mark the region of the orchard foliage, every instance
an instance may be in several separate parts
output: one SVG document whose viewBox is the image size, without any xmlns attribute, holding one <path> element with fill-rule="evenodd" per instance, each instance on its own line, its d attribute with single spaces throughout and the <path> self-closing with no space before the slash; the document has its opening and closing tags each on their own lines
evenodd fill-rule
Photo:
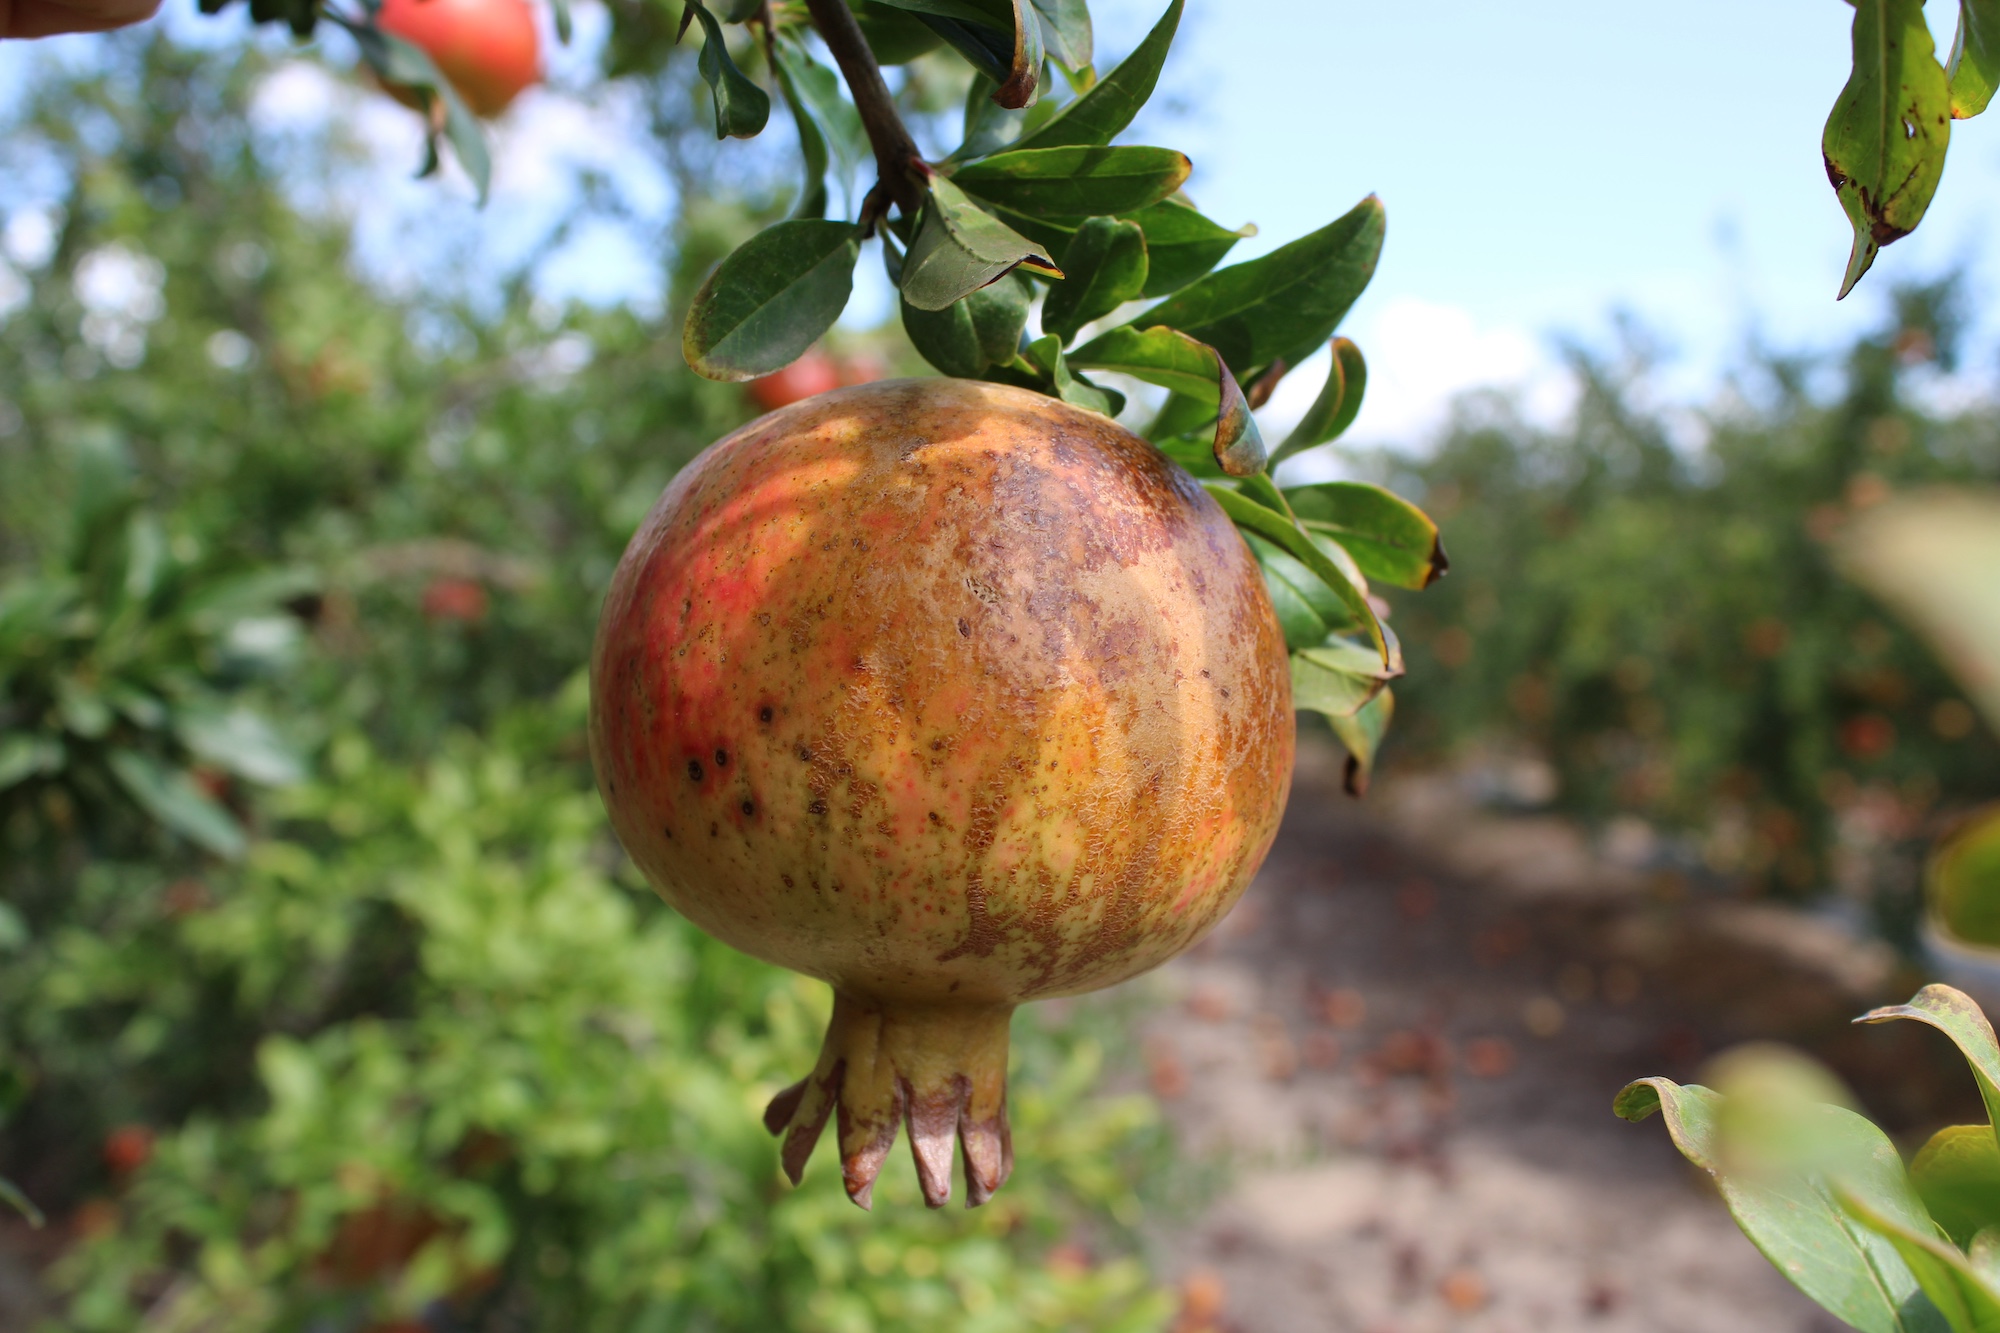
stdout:
<svg viewBox="0 0 2000 1333">
<path fill-rule="evenodd" d="M 1036 1165 L 980 1214 L 928 1215 L 906 1168 L 888 1176 L 875 1217 L 855 1215 L 830 1177 L 790 1191 L 755 1113 L 817 1044 L 825 1002 L 790 977 L 717 946 L 662 906 L 627 869 L 604 827 L 584 751 L 582 664 L 603 585 L 632 530 L 677 466 L 748 415 L 741 389 L 694 377 L 655 318 L 546 306 L 509 274 L 478 304 L 437 288 L 399 299 L 354 277 L 346 226 L 295 206 L 244 111 L 271 62 L 126 40 L 107 43 L 99 72 L 42 77 L 0 133 L 0 177 L 58 187 L 47 214 L 0 202 L 0 229 L 15 238 L 50 220 L 47 253 L 17 260 L 23 289 L 0 319 L 0 361 L 19 370 L 0 391 L 0 539 L 12 607 L 58 607 L 39 639 L 6 638 L 0 752 L 16 756 L 0 794 L 0 1165 L 76 1242 L 49 1276 L 64 1329 L 508 1326 L 593 1330 L 919 1330 L 952 1314 L 974 1329 L 1158 1329 L 1170 1304 L 1138 1261 L 1139 1184 L 1161 1157 L 1152 1103 L 1102 1090 L 1115 1067 L 1100 1010 L 1016 1026 L 1024 1077 L 1014 1123 Z M 121 752 L 191 778 L 206 813 L 193 821 L 140 800 L 116 775 Z M 287 151 L 291 171 L 322 171 L 337 143 Z M 113 263 L 135 281 L 106 295 L 90 275 Z"/>
</svg>

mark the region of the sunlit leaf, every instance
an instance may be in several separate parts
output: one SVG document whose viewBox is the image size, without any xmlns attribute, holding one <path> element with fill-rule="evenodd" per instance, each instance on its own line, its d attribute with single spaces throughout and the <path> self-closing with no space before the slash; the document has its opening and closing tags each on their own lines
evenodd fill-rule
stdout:
<svg viewBox="0 0 2000 1333">
<path fill-rule="evenodd" d="M 1068 367 L 1060 339 L 1050 333 L 1030 344 L 1021 354 L 1027 361 L 1048 377 L 1055 396 L 1064 401 L 1107 416 L 1114 416 L 1123 408 L 1123 397 L 1075 375 Z"/>
<path fill-rule="evenodd" d="M 1982 1230 L 2000 1223 L 2000 1149 L 1990 1124 L 1949 1126 L 1936 1132 L 1911 1162 L 1910 1176 L 1931 1217 L 1963 1248 Z"/>
<path fill-rule="evenodd" d="M 1381 487 L 1359 482 L 1332 482 L 1288 488 L 1285 493 L 1299 519 L 1308 530 L 1324 533 L 1339 541 L 1369 578 L 1405 588 L 1423 589 L 1450 568 L 1435 523 L 1417 507 Z"/>
<path fill-rule="evenodd" d="M 1184 182 L 1192 166 L 1187 158 L 1174 150 L 1149 147 L 1072 146 L 1055 148 L 1011 149 L 959 167 L 952 175 L 953 182 L 968 194 L 1014 212 L 1044 216 L 1069 217 L 1114 214 L 1142 209 L 1168 197 Z"/>
<path fill-rule="evenodd" d="M 1344 770 L 1343 785 L 1348 794 L 1357 798 L 1366 795 L 1380 747 L 1393 717 L 1395 695 L 1385 687 L 1352 714 L 1325 714 L 1327 723 L 1349 754 Z M 1295 662 L 1295 705 L 1297 675 Z"/>
<path fill-rule="evenodd" d="M 2000 80 L 2000 0 L 1960 0 L 1957 30 L 1947 66 L 1952 117 L 1961 119 L 1976 116 L 1986 109 Z"/>
<path fill-rule="evenodd" d="M 1255 234 L 1254 225 L 1234 230 L 1222 227 L 1177 198 L 1170 198 L 1127 215 L 1141 226 L 1146 238 L 1149 260 L 1148 278 L 1141 295 L 1149 299 L 1169 295 L 1211 271 L 1239 241 Z"/>
<path fill-rule="evenodd" d="M 1763 1173 L 1730 1169 L 1717 1126 L 1722 1097 L 1707 1088 L 1650 1077 L 1622 1089 L 1613 1108 L 1621 1118 L 1638 1122 L 1660 1110 L 1676 1146 L 1688 1160 L 1711 1175 L 1742 1231 L 1786 1278 L 1830 1312 L 1864 1333 L 1943 1333 L 1949 1326 L 1921 1291 L 1917 1279 L 1889 1241 L 1851 1219 L 1821 1178 L 1798 1172 Z M 1824 1106 L 1814 1112 L 1827 1154 L 1849 1187 L 1878 1205 L 1884 1214 L 1921 1230 L 1929 1221 L 1910 1187 L 1893 1144 L 1867 1119 L 1838 1107 Z"/>
<path fill-rule="evenodd" d="M 444 133 L 459 161 L 476 186 L 479 200 L 484 204 L 490 189 L 491 163 L 480 125 L 450 82 L 444 78 L 429 55 L 409 41 L 375 27 L 372 21 L 358 24 L 331 13 L 327 16 L 353 35 L 363 59 L 387 86 L 408 88 L 418 93 L 428 112 L 430 99 L 436 98 L 443 108 Z M 435 161 L 435 132 L 427 141 L 431 160 Z"/>
<path fill-rule="evenodd" d="M 1153 92 L 1182 14 L 1184 0 L 1173 0 L 1163 16 L 1135 50 L 1096 85 L 1063 108 L 1052 120 L 1020 141 L 1020 148 L 1045 148 L 1069 145 L 1106 145 L 1131 122 Z"/>
<path fill-rule="evenodd" d="M 1073 71 L 1087 68 L 1094 58 L 1094 42 L 1091 18 L 1085 0 L 1032 0 L 1032 6 L 1040 22 L 1043 47 L 1049 57 L 1065 68 Z"/>
<path fill-rule="evenodd" d="M 1919 1220 L 1893 1214 L 1873 1198 L 1866 1197 L 1843 1180 L 1836 1180 L 1831 1188 L 1845 1214 L 1893 1246 L 1931 1304 L 1955 1333 L 1987 1333 L 2000 1328 L 2000 1293 L 1953 1245 L 1937 1236 L 1926 1215 Z"/>
<path fill-rule="evenodd" d="M 1949 136 L 1952 96 L 1945 71 L 1937 62 L 1922 0 L 1856 0 L 1852 31 L 1852 73 L 1835 104 L 1824 131 L 1822 145 L 1825 167 L 1855 234 L 1839 296 L 1844 297 L 1868 269 L 1879 249 L 1916 229 L 1941 179 Z"/>
<path fill-rule="evenodd" d="M 1281 361 L 1295 364 L 1326 340 L 1371 278 L 1385 233 L 1382 205 L 1371 196 L 1336 222 L 1255 260 L 1217 270 L 1145 312 L 1133 322 L 1139 328 L 1172 326 L 1218 349 L 1239 377 Z"/>
<path fill-rule="evenodd" d="M 837 74 L 814 60 L 790 34 L 775 38 L 772 47 L 778 82 L 793 113 L 804 161 L 805 185 L 794 217 L 823 218 L 829 203 L 825 180 L 829 169 L 835 171 L 844 191 L 851 191 L 854 174 L 868 156 L 865 134 L 854 106 L 842 97 Z"/>
<path fill-rule="evenodd" d="M 284 740 L 264 717 L 241 705 L 230 707 L 184 707 L 174 711 L 174 732 L 195 756 L 251 781 L 269 785 L 282 785 L 297 782 L 304 776 L 305 764 L 294 748 Z"/>
<path fill-rule="evenodd" d="M 919 228 L 903 266 L 902 293 L 905 300 L 920 310 L 940 310 L 962 297 L 985 286 L 1024 262 L 1060 276 L 1060 272 L 1044 249 L 1011 229 L 966 197 L 948 178 L 934 177 Z"/>
<path fill-rule="evenodd" d="M 1358 346 L 1344 336 L 1332 339 L 1328 378 L 1311 406 L 1272 456 L 1273 465 L 1292 455 L 1336 439 L 1351 426 L 1361 407 L 1366 384 L 1366 365 Z"/>
<path fill-rule="evenodd" d="M 1366 633 L 1385 665 L 1390 664 L 1392 655 L 1382 624 L 1367 599 L 1366 589 L 1355 582 L 1305 531 L 1291 521 L 1222 483 L 1208 483 L 1208 489 L 1227 515 L 1238 527 L 1263 537 L 1298 560 L 1339 597 L 1354 623 Z"/>
<path fill-rule="evenodd" d="M 1216 350 L 1175 329 L 1122 327 L 1106 331 L 1075 351 L 1069 359 L 1074 365 L 1123 373 L 1168 389 L 1178 398 L 1202 405 L 1216 424 L 1212 446 L 1217 463 L 1228 476 L 1247 476 L 1263 470 L 1265 451 L 1255 419 L 1229 367 Z"/>
<path fill-rule="evenodd" d="M 1924 987 L 1907 1004 L 1881 1007 L 1868 1012 L 1855 1022 L 1873 1024 L 1908 1018 L 1934 1027 L 1950 1038 L 1969 1066 L 1982 1097 L 1991 1124 L 2000 1125 L 2000 1042 L 1985 1014 L 1967 995 L 1949 986 L 1935 983 Z"/>
<path fill-rule="evenodd" d="M 62 765 L 65 755 L 64 746 L 53 738 L 18 732 L 0 736 L 0 792 L 32 777 L 57 771 Z"/>
<path fill-rule="evenodd" d="M 727 257 L 696 293 L 684 327 L 683 350 L 689 365 L 707 378 L 741 382 L 780 369 L 804 353 L 836 320 L 848 301 L 859 250 L 859 229 L 843 222 L 795 219 L 766 228 Z"/>
</svg>

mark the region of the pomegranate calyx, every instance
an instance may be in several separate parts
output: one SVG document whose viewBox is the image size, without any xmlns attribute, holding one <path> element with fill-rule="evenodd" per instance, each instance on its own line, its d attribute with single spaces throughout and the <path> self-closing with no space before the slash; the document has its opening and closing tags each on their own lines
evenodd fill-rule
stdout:
<svg viewBox="0 0 2000 1333">
<path fill-rule="evenodd" d="M 834 1010 L 818 1062 L 811 1075 L 774 1096 L 763 1117 L 767 1130 L 784 1138 L 780 1160 L 789 1179 L 796 1185 L 830 1115 L 836 1112 L 845 1191 L 859 1207 L 871 1208 L 874 1183 L 894 1143 L 899 1121 L 907 1128 L 920 1185 L 928 1207 L 941 1208 L 950 1198 L 954 1138 L 963 1150 L 968 1208 L 984 1204 L 1011 1174 L 1013 1159 L 1005 1102 L 1008 1031 L 1013 1005 L 945 1006 L 878 1000 L 836 992 Z"/>
</svg>

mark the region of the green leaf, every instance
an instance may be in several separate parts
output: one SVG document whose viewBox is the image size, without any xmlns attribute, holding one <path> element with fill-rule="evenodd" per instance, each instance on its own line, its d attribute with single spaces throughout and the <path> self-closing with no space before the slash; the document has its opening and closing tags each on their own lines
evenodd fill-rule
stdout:
<svg viewBox="0 0 2000 1333">
<path fill-rule="evenodd" d="M 0 736 L 0 792 L 31 777 L 58 771 L 64 762 L 65 750 L 61 742 L 52 738 L 17 732 Z"/>
<path fill-rule="evenodd" d="M 778 80 L 797 125 L 806 167 L 806 188 L 794 216 L 821 217 L 826 210 L 825 176 L 832 168 L 845 191 L 851 190 L 855 173 L 871 155 L 857 109 L 841 95 L 838 75 L 812 58 L 796 38 L 787 33 L 776 38 L 772 46 Z"/>
<path fill-rule="evenodd" d="M 912 12 L 996 86 L 992 100 L 1009 110 L 1027 107 L 1036 100 L 1044 54 L 1041 24 L 1028 0 L 884 0 Z"/>
<path fill-rule="evenodd" d="M 1098 83 L 1059 111 L 1047 124 L 1025 137 L 1017 147 L 1028 148 L 1107 144 L 1129 125 L 1153 92 L 1181 17 L 1185 0 L 1173 0 L 1163 16 L 1134 51 Z"/>
<path fill-rule="evenodd" d="M 1865 1197 L 1843 1180 L 1836 1180 L 1831 1188 L 1845 1214 L 1891 1245 L 1915 1279 L 1930 1303 L 1955 1333 L 1992 1333 L 2000 1328 L 2000 1294 L 1960 1251 L 1938 1237 L 1926 1216 L 1919 1222 L 1886 1211 L 1877 1200 Z"/>
<path fill-rule="evenodd" d="M 176 736 L 198 757 L 239 776 L 265 785 L 287 785 L 302 780 L 305 770 L 304 761 L 262 716 L 243 706 L 223 708 L 210 706 L 177 708 L 172 719 Z"/>
<path fill-rule="evenodd" d="M 1043 47 L 1050 58 L 1068 70 L 1075 71 L 1085 69 L 1092 63 L 1094 52 L 1093 28 L 1086 0 L 1032 0 L 1032 6 L 1040 25 Z"/>
<path fill-rule="evenodd" d="M 1254 225 L 1232 231 L 1219 225 L 1175 197 L 1126 215 L 1141 226 L 1147 241 L 1149 269 L 1142 297 L 1155 298 L 1171 294 L 1211 271 L 1240 240 L 1256 234 Z"/>
<path fill-rule="evenodd" d="M 717 138 L 751 138 L 760 133 L 768 122 L 770 107 L 769 95 L 740 71 L 729 55 L 719 21 L 700 0 L 684 0 L 689 10 L 702 25 L 705 40 L 697 62 L 698 72 L 711 89 Z"/>
<path fill-rule="evenodd" d="M 1978 115 L 1986 109 L 2000 80 L 2000 0 L 1961 0 L 1956 35 L 1947 65 L 1951 114 L 1954 118 L 1963 119 Z"/>
<path fill-rule="evenodd" d="M 1279 362 L 1296 363 L 1330 335 L 1372 276 L 1381 247 L 1385 223 L 1381 203 L 1372 195 L 1340 219 L 1259 259 L 1215 271 L 1144 313 L 1134 323 L 1137 328 L 1171 326 L 1216 347 L 1239 377 Z"/>
<path fill-rule="evenodd" d="M 1332 339 L 1328 378 L 1312 405 L 1272 456 L 1273 465 L 1292 455 L 1336 439 L 1351 426 L 1360 409 L 1366 384 L 1366 365 L 1358 346 L 1344 336 Z"/>
<path fill-rule="evenodd" d="M 1910 1166 L 1911 1179 L 1932 1218 L 1961 1246 L 1967 1246 L 1979 1232 L 2000 1222 L 2000 1149 L 1990 1124 L 1949 1126 L 1936 1132 L 1919 1152 Z"/>
<path fill-rule="evenodd" d="M 922 311 L 905 300 L 902 304 L 903 324 L 913 344 L 928 362 L 945 374 L 961 378 L 980 378 L 990 366 L 1012 361 L 1018 353 L 1034 295 L 1033 285 L 1020 273 L 1010 273 L 940 311 Z"/>
<path fill-rule="evenodd" d="M 992 282 L 1022 263 L 1062 276 L 1043 248 L 1017 233 L 967 198 L 948 178 L 934 176 L 917 234 L 903 266 L 902 295 L 907 302 L 921 310 L 938 310 Z"/>
<path fill-rule="evenodd" d="M 68 732 L 86 739 L 96 739 L 105 735 L 113 722 L 112 709 L 99 690 L 70 674 L 56 676 L 54 683 L 58 714 Z"/>
<path fill-rule="evenodd" d="M 1941 179 L 1949 135 L 1951 91 L 1924 17 L 1923 0 L 1856 0 L 1852 32 L 1852 72 L 1823 130 L 1822 151 L 1827 172 L 1855 234 L 1839 295 L 1844 298 L 1868 269 L 1879 249 L 1916 229 Z"/>
<path fill-rule="evenodd" d="M 950 179 L 965 192 L 998 207 L 1030 215 L 1064 217 L 1116 214 L 1141 209 L 1165 199 L 1181 186 L 1192 167 L 1188 158 L 1174 150 L 1150 147 L 1075 146 L 1039 149 L 1012 149 L 958 167 Z"/>
<path fill-rule="evenodd" d="M 1023 358 L 1048 379 L 1053 388 L 1055 396 L 1064 401 L 1103 415 L 1115 417 L 1123 406 L 1123 397 L 1073 374 L 1067 364 L 1060 340 L 1056 335 L 1050 333 L 1030 344 L 1022 353 Z"/>
<path fill-rule="evenodd" d="M 1309 708 L 1331 717 L 1350 717 L 1378 695 L 1395 673 L 1385 667 L 1378 653 L 1365 644 L 1335 636 L 1317 645 L 1296 649 L 1291 655 L 1295 707 Z"/>
<path fill-rule="evenodd" d="M 1392 690 L 1384 688 L 1354 713 L 1345 715 L 1328 714 L 1325 719 L 1348 753 L 1343 785 L 1349 795 L 1359 798 L 1366 794 L 1380 747 L 1393 717 L 1394 699 Z"/>
<path fill-rule="evenodd" d="M 1138 298 L 1144 287 L 1148 264 L 1144 232 L 1137 223 L 1106 217 L 1087 218 L 1061 255 L 1066 281 L 1051 288 L 1042 312 L 1042 327 L 1067 343 L 1086 324 L 1111 313 L 1126 302 Z"/>
<path fill-rule="evenodd" d="M 552 7 L 554 23 L 559 42 L 565 46 L 569 45 L 573 35 L 573 23 L 569 0 L 552 0 Z"/>
<path fill-rule="evenodd" d="M 1263 470 L 1266 452 L 1255 419 L 1236 380 L 1217 351 L 1175 329 L 1154 328 L 1141 331 L 1129 325 L 1110 330 L 1081 347 L 1069 357 L 1072 365 L 1120 372 L 1169 389 L 1178 397 L 1200 404 L 1213 414 L 1216 425 L 1212 446 L 1216 462 L 1229 476 L 1248 476 Z"/>
<path fill-rule="evenodd" d="M 1225 484 L 1209 483 L 1207 488 L 1230 519 L 1240 528 L 1264 537 L 1302 563 L 1339 597 L 1355 624 L 1364 630 L 1385 666 L 1392 665 L 1392 655 L 1384 629 L 1367 598 L 1365 587 L 1357 583 L 1298 525 Z"/>
<path fill-rule="evenodd" d="M 1028 118 L 1028 111 L 1001 108 L 991 99 L 997 85 L 981 74 L 975 73 L 968 85 L 962 118 L 962 142 L 951 158 L 958 160 L 968 160 L 993 153 L 1020 136 Z"/>
<path fill-rule="evenodd" d="M 232 860 L 241 854 L 245 845 L 244 834 L 228 811 L 205 794 L 186 772 L 167 769 L 150 756 L 132 749 L 114 749 L 107 762 L 115 778 L 139 806 L 168 828 L 218 856 Z"/>
<path fill-rule="evenodd" d="M 1661 1110 L 1675 1145 L 1689 1161 L 1710 1174 L 1743 1232 L 1783 1276 L 1831 1313 L 1864 1333 L 1939 1333 L 1948 1326 L 1919 1288 L 1918 1280 L 1889 1241 L 1854 1221 L 1822 1182 L 1800 1172 L 1767 1173 L 1734 1169 L 1727 1156 L 1718 1122 L 1724 1099 L 1707 1088 L 1650 1077 L 1625 1086 L 1614 1103 L 1615 1114 L 1635 1123 Z M 1893 1145 L 1869 1121 L 1840 1107 L 1815 1107 L 1815 1126 L 1848 1187 L 1878 1205 L 1884 1215 L 1921 1229 L 1928 1220 L 1908 1184 Z"/>
<path fill-rule="evenodd" d="M 878 64 L 886 66 L 905 64 L 939 47 L 943 39 L 915 15 L 894 4 L 892 0 L 851 0 L 852 12 Z"/>
<path fill-rule="evenodd" d="M 725 258 L 697 292 L 684 325 L 683 350 L 689 365 L 708 379 L 745 381 L 774 371 L 796 359 L 834 323 L 847 303 L 859 254 L 859 229 L 844 222 L 795 219 L 766 228 Z"/>
<path fill-rule="evenodd" d="M 481 205 L 488 199 L 491 173 L 490 157 L 478 121 L 426 52 L 412 43 L 375 26 L 373 20 L 359 24 L 330 13 L 326 16 L 349 32 L 367 64 L 386 85 L 410 89 L 417 94 L 428 117 L 431 97 L 439 99 L 445 108 L 444 131 L 456 157 L 475 184 Z M 436 161 L 436 142 L 434 130 L 427 141 L 427 174 Z"/>
<path fill-rule="evenodd" d="M 1949 986 L 1935 983 L 1923 987 L 1907 1004 L 1875 1008 L 1854 1021 L 1871 1024 L 1907 1018 L 1933 1026 L 1951 1039 L 1970 1067 L 1992 1125 L 2000 1125 L 2000 1042 L 1996 1042 L 1994 1029 L 1980 1008 L 1965 994 Z"/>
<path fill-rule="evenodd" d="M 1011 27 L 1011 0 L 871 0 L 875 4 L 887 5 L 900 10 L 1006 31 Z"/>
<path fill-rule="evenodd" d="M 1403 588 L 1422 589 L 1447 572 L 1449 565 L 1436 525 L 1420 509 L 1383 488 L 1361 482 L 1334 482 L 1287 488 L 1286 495 L 1301 523 L 1310 531 L 1325 533 L 1338 541 L 1368 577 Z"/>
</svg>

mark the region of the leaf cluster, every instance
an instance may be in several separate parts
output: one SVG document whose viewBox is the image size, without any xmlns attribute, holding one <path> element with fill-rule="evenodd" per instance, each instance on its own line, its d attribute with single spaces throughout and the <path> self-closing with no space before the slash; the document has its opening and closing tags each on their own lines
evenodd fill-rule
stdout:
<svg viewBox="0 0 2000 1333">
<path fill-rule="evenodd" d="M 1906 1167 L 1886 1135 L 1860 1115 L 1826 1098 L 1815 1070 L 1799 1068 L 1800 1057 L 1753 1056 L 1727 1072 L 1731 1086 L 1719 1091 L 1654 1077 L 1629 1084 L 1616 1098 L 1615 1113 L 1635 1122 L 1661 1111 L 1675 1144 L 1688 1159 L 1713 1177 L 1739 1226 L 1784 1276 L 1848 1326 L 1870 1333 L 1976 1333 L 2000 1324 L 2000 1048 L 1988 1019 L 1968 996 L 1946 985 L 1928 985 L 1907 1004 L 1876 1009 L 1856 1021 L 1868 1024 L 1912 1018 L 1949 1036 L 1969 1066 L 1987 1109 L 1986 1123 L 1940 1129 Z"/>
<path fill-rule="evenodd" d="M 1181 191 L 1192 164 L 1174 149 L 1117 143 L 1156 87 L 1185 6 L 1175 0 L 1130 55 L 1100 77 L 1089 64 L 1090 18 L 1081 0 L 1054 5 L 953 0 L 875 0 L 858 11 L 866 52 L 840 51 L 882 65 L 910 57 L 914 29 L 925 29 L 971 64 L 959 145 L 936 163 L 909 159 L 899 124 L 839 98 L 833 73 L 815 62 L 807 15 L 785 5 L 754 12 L 798 128 L 806 177 L 796 216 L 767 228 L 724 259 L 705 280 L 688 313 L 682 345 L 690 366 L 711 379 L 746 380 L 778 371 L 827 333 L 846 306 L 864 241 L 879 240 L 910 343 L 941 373 L 1029 388 L 1108 416 L 1124 412 L 1127 397 L 1106 375 L 1166 391 L 1146 435 L 1204 479 L 1261 559 L 1292 647 L 1297 703 L 1326 714 L 1355 760 L 1350 783 L 1359 792 L 1393 706 L 1383 684 L 1402 671 L 1400 653 L 1370 598 L 1368 578 L 1420 588 L 1447 568 L 1435 526 L 1406 503 L 1372 486 L 1277 488 L 1268 473 L 1271 462 L 1333 441 L 1357 416 L 1367 377 L 1359 348 L 1333 332 L 1372 276 L 1384 236 L 1384 211 L 1372 196 L 1322 229 L 1249 262 L 1217 267 L 1246 233 L 1206 218 Z M 1274 453 L 1265 446 L 1254 411 L 1291 367 L 1330 343 L 1329 379 L 1307 417 Z M 885 175 L 853 221 L 823 217 L 833 164 L 865 160 L 864 135 Z M 721 29 L 703 11 L 707 52 L 724 69 Z M 729 105 L 717 83 L 716 134 L 738 133 Z M 1049 70 L 1060 70 L 1073 91 L 1064 99 L 1053 89 Z"/>
</svg>

